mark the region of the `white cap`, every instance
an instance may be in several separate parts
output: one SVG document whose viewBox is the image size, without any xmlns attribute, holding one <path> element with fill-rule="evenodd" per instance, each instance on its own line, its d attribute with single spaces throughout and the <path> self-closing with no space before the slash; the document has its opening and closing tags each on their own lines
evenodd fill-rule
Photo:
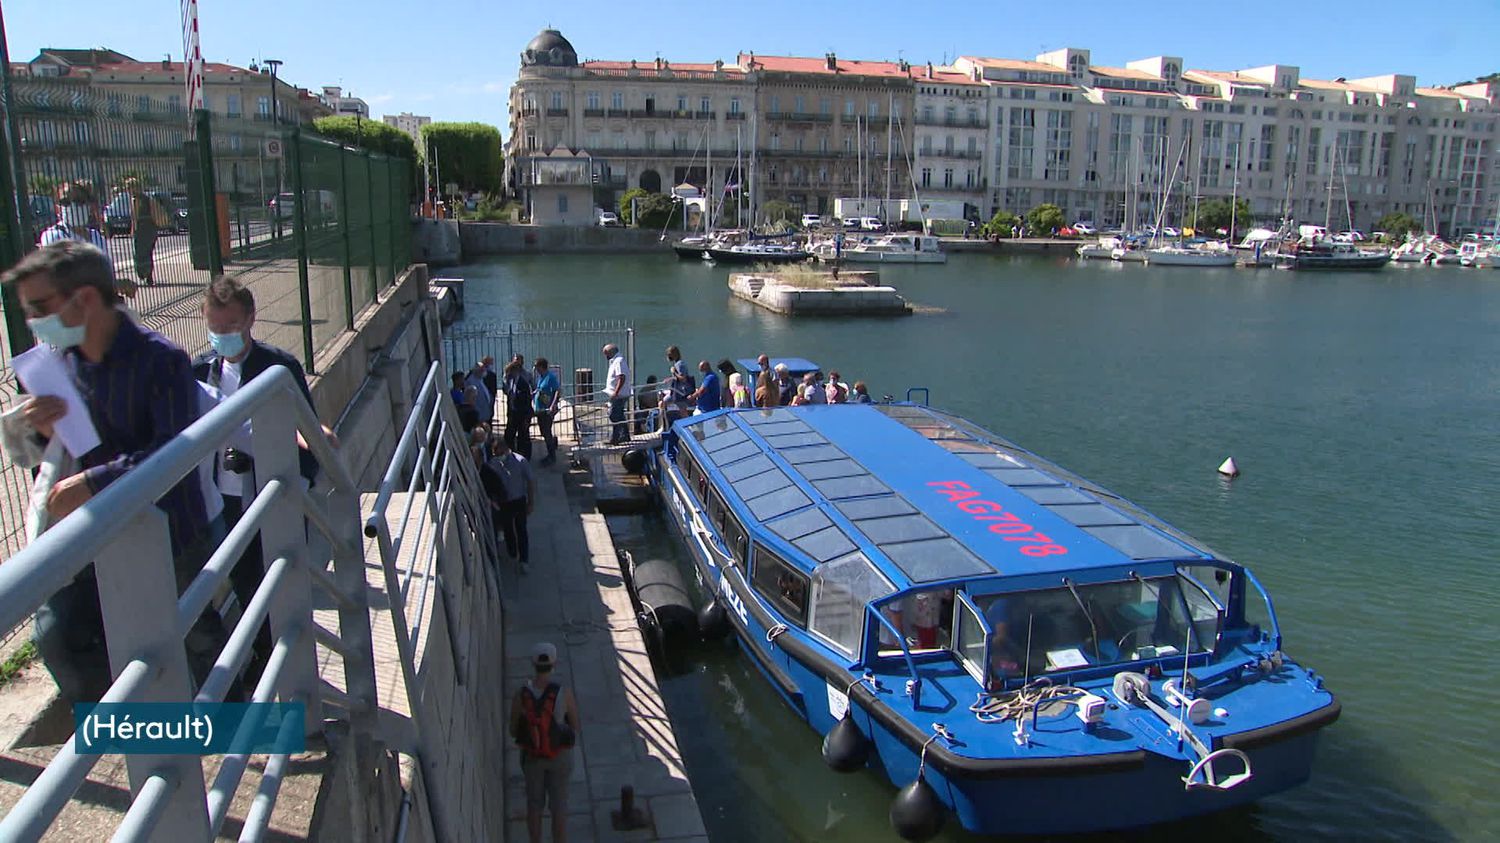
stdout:
<svg viewBox="0 0 1500 843">
<path fill-rule="evenodd" d="M 556 646 L 548 642 L 540 642 L 531 649 L 531 659 L 534 666 L 541 668 L 550 668 L 556 665 L 557 657 Z"/>
</svg>

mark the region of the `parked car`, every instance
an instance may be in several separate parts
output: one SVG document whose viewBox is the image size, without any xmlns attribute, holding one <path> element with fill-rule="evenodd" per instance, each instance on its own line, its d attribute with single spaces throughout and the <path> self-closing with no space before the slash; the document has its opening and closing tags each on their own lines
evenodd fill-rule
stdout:
<svg viewBox="0 0 1500 843">
<path fill-rule="evenodd" d="M 1338 236 L 1338 238 L 1354 242 L 1364 241 L 1366 237 L 1363 233 L 1357 230 L 1342 231 Z"/>
<path fill-rule="evenodd" d="M 1092 223 L 1085 221 L 1078 221 L 1073 224 L 1072 228 L 1077 234 L 1085 236 L 1091 236 L 1097 234 L 1097 229 Z"/>
<path fill-rule="evenodd" d="M 189 201 L 186 194 L 174 193 L 169 195 L 168 206 L 171 215 L 175 233 L 188 233 L 190 220 Z"/>
<path fill-rule="evenodd" d="M 870 216 L 866 216 L 858 218 L 858 226 L 861 230 L 872 231 L 884 230 L 884 224 L 878 217 Z"/>
<path fill-rule="evenodd" d="M 810 229 L 815 229 L 820 227 L 823 222 L 819 214 L 803 214 L 801 220 L 801 224 L 803 228 Z"/>
<path fill-rule="evenodd" d="M 272 197 L 268 202 L 268 208 L 273 218 L 285 221 L 290 221 L 295 213 L 296 195 L 290 192 L 283 192 Z"/>
<path fill-rule="evenodd" d="M 131 230 L 131 202 L 129 194 L 123 191 L 113 196 L 106 206 L 104 211 L 106 236 L 125 235 L 129 234 Z"/>
<path fill-rule="evenodd" d="M 1180 230 L 1171 226 L 1164 226 L 1162 229 L 1162 235 L 1166 237 L 1176 237 L 1180 236 Z"/>
<path fill-rule="evenodd" d="M 618 216 L 615 212 L 605 211 L 601 211 L 598 215 L 596 222 L 600 227 L 620 227 L 622 224 Z"/>
<path fill-rule="evenodd" d="M 858 229 L 861 225 L 861 218 L 856 217 L 842 219 L 840 222 L 841 226 L 846 229 Z"/>
</svg>

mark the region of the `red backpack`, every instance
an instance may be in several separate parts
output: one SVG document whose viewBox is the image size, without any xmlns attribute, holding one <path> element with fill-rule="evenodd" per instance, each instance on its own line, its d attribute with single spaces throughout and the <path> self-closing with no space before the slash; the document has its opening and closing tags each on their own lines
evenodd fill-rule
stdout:
<svg viewBox="0 0 1500 843">
<path fill-rule="evenodd" d="M 547 686 L 540 698 L 536 697 L 530 684 L 523 686 L 520 698 L 522 719 L 516 736 L 519 744 L 532 758 L 554 758 L 560 751 L 573 745 L 572 729 L 557 721 L 554 715 L 561 688 L 555 681 Z"/>
</svg>

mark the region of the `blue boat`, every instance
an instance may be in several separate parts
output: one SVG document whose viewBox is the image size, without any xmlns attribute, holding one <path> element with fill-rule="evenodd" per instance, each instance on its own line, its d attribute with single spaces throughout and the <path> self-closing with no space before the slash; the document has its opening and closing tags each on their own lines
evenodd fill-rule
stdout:
<svg viewBox="0 0 1500 843">
<path fill-rule="evenodd" d="M 1309 778 L 1318 732 L 1337 719 L 1341 707 L 1316 673 L 1286 657 L 1271 599 L 1251 572 L 1113 495 L 954 415 L 910 402 L 723 410 L 677 421 L 675 460 L 656 450 L 651 471 L 667 514 L 689 548 L 707 601 L 699 617 L 706 634 L 727 626 L 782 698 L 822 736 L 824 760 L 837 771 L 878 768 L 900 789 L 892 804 L 891 822 L 905 839 L 921 840 L 936 833 L 948 816 L 982 834 L 1068 833 L 1137 827 L 1220 810 L 1291 788 Z"/>
</svg>

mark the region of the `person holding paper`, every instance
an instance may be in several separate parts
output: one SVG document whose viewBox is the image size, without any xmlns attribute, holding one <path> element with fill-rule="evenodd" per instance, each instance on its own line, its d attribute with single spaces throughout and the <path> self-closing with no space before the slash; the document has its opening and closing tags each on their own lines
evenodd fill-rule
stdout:
<svg viewBox="0 0 1500 843">
<path fill-rule="evenodd" d="M 211 349 L 193 360 L 193 374 L 225 400 L 268 369 L 279 365 L 287 369 L 310 407 L 312 400 L 303 369 L 293 354 L 254 339 L 252 334 L 257 307 L 252 291 L 232 278 L 219 275 L 208 284 L 202 307 Z M 216 472 L 218 490 L 222 495 L 226 530 L 233 529 L 257 491 L 249 423 L 231 437 L 220 452 Z M 265 575 L 258 534 L 229 574 L 241 608 L 246 608 Z M 255 665 L 248 676 L 252 681 L 271 652 L 272 641 L 267 627 L 261 629 L 254 644 Z M 301 475 L 311 484 L 317 472 L 317 463 L 298 434 Z M 337 446 L 337 436 L 324 424 L 323 432 Z"/>
<path fill-rule="evenodd" d="M 56 524 L 177 436 L 199 416 L 199 391 L 186 353 L 166 338 L 135 323 L 120 309 L 108 258 L 94 245 L 70 239 L 37 249 L 0 277 L 0 283 L 13 289 L 36 339 L 58 349 L 76 381 L 101 444 L 77 456 L 80 470 L 58 480 L 45 500 L 48 518 Z M 111 681 L 94 573 L 91 565 L 38 609 L 35 631 L 37 646 L 64 696 L 75 702 L 97 701 Z M 210 523 L 197 472 L 190 473 L 155 502 L 167 517 L 179 590 L 190 582 L 224 533 L 221 518 Z M 189 663 L 200 680 L 207 673 L 222 637 L 222 627 L 212 628 L 218 616 L 207 612 L 188 636 Z M 56 396 L 36 395 L 23 406 L 23 415 L 41 438 L 50 439 L 68 410 Z"/>
</svg>

